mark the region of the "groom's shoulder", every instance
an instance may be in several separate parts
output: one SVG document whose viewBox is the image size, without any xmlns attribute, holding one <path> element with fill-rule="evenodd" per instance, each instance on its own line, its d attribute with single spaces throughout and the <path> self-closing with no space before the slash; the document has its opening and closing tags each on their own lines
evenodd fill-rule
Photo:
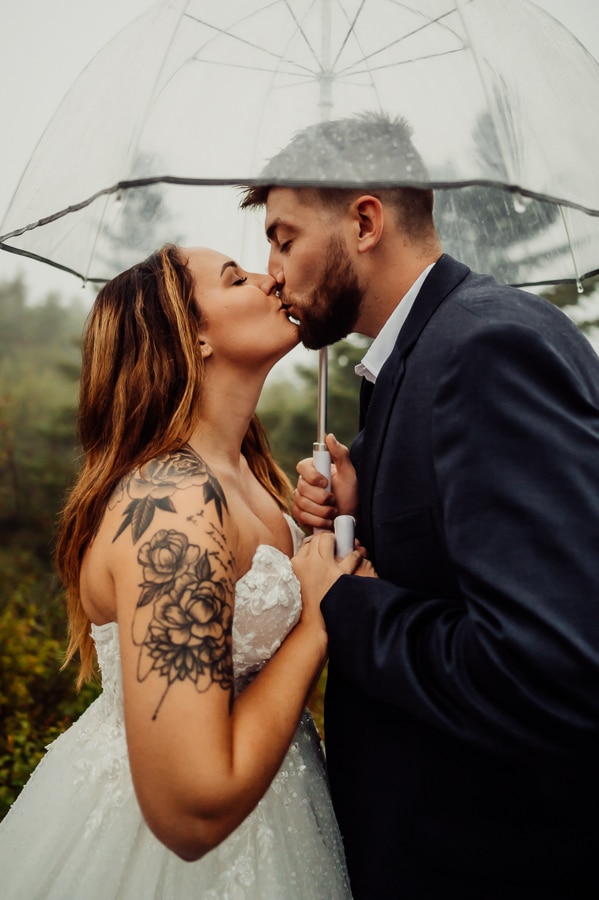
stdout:
<svg viewBox="0 0 599 900">
<path fill-rule="evenodd" d="M 453 316 L 457 307 L 478 321 L 479 326 L 501 322 L 534 326 L 542 322 L 560 324 L 570 320 L 552 302 L 543 296 L 521 288 L 499 282 L 490 275 L 474 271 L 459 263 L 461 276 L 449 291 L 446 298 L 449 303 L 444 306 L 454 307 Z"/>
</svg>

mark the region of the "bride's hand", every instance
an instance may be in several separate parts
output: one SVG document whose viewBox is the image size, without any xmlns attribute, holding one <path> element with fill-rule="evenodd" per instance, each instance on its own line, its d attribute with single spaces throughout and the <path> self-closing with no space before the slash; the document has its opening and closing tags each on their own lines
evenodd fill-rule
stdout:
<svg viewBox="0 0 599 900">
<path fill-rule="evenodd" d="M 307 538 L 291 560 L 296 576 L 300 582 L 303 608 L 302 617 L 304 621 L 316 615 L 320 617 L 320 603 L 326 593 L 341 575 L 355 573 L 364 562 L 364 549 L 359 546 L 343 558 L 335 558 L 335 538 L 331 532 L 323 532 Z"/>
</svg>

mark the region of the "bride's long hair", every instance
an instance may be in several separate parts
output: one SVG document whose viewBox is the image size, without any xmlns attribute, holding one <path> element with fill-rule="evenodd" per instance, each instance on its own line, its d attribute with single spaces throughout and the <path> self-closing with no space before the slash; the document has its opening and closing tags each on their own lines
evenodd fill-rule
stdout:
<svg viewBox="0 0 599 900">
<path fill-rule="evenodd" d="M 83 555 L 100 526 L 110 496 L 122 477 L 157 455 L 179 449 L 191 436 L 200 419 L 204 364 L 199 348 L 202 314 L 195 297 L 194 282 L 183 253 L 175 245 L 167 245 L 143 261 L 117 276 L 100 290 L 87 321 L 83 339 L 78 426 L 79 439 L 83 451 L 82 466 L 61 515 L 56 554 L 57 569 L 65 587 L 69 632 L 65 664 L 78 653 L 80 658 L 79 687 L 93 674 L 94 650 L 89 620 L 80 603 L 79 582 Z M 291 482 L 273 459 L 264 428 L 254 415 L 241 448 L 254 475 L 285 512 L 290 508 Z"/>
</svg>

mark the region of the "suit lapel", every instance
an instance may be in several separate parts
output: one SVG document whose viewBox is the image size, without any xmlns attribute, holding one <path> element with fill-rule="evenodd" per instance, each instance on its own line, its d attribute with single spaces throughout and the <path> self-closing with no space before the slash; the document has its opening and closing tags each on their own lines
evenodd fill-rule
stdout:
<svg viewBox="0 0 599 900">
<path fill-rule="evenodd" d="M 362 378 L 360 388 L 359 413 L 359 429 L 362 430 L 364 426 L 366 417 L 374 387 L 374 383 L 363 377 Z"/>
<path fill-rule="evenodd" d="M 426 279 L 400 332 L 395 347 L 380 372 L 370 399 L 362 431 L 356 440 L 357 447 L 352 449 L 352 456 L 359 465 L 360 494 L 363 508 L 362 513 L 367 512 L 368 520 L 362 520 L 361 539 L 368 547 L 372 530 L 372 497 L 380 457 L 386 436 L 391 410 L 404 373 L 406 360 L 430 318 L 442 302 L 469 273 L 469 268 L 444 254 L 438 261 Z"/>
</svg>

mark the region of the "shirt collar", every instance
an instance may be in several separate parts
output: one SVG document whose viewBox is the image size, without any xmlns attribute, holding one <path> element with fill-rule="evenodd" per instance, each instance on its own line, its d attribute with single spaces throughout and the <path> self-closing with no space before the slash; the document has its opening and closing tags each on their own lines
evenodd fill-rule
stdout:
<svg viewBox="0 0 599 900">
<path fill-rule="evenodd" d="M 403 325 L 406 320 L 423 283 L 435 264 L 433 263 L 424 269 L 402 298 L 393 311 L 370 346 L 360 363 L 355 366 L 355 373 L 359 376 L 363 376 L 369 381 L 375 383 L 379 373 L 392 351 Z"/>
</svg>

